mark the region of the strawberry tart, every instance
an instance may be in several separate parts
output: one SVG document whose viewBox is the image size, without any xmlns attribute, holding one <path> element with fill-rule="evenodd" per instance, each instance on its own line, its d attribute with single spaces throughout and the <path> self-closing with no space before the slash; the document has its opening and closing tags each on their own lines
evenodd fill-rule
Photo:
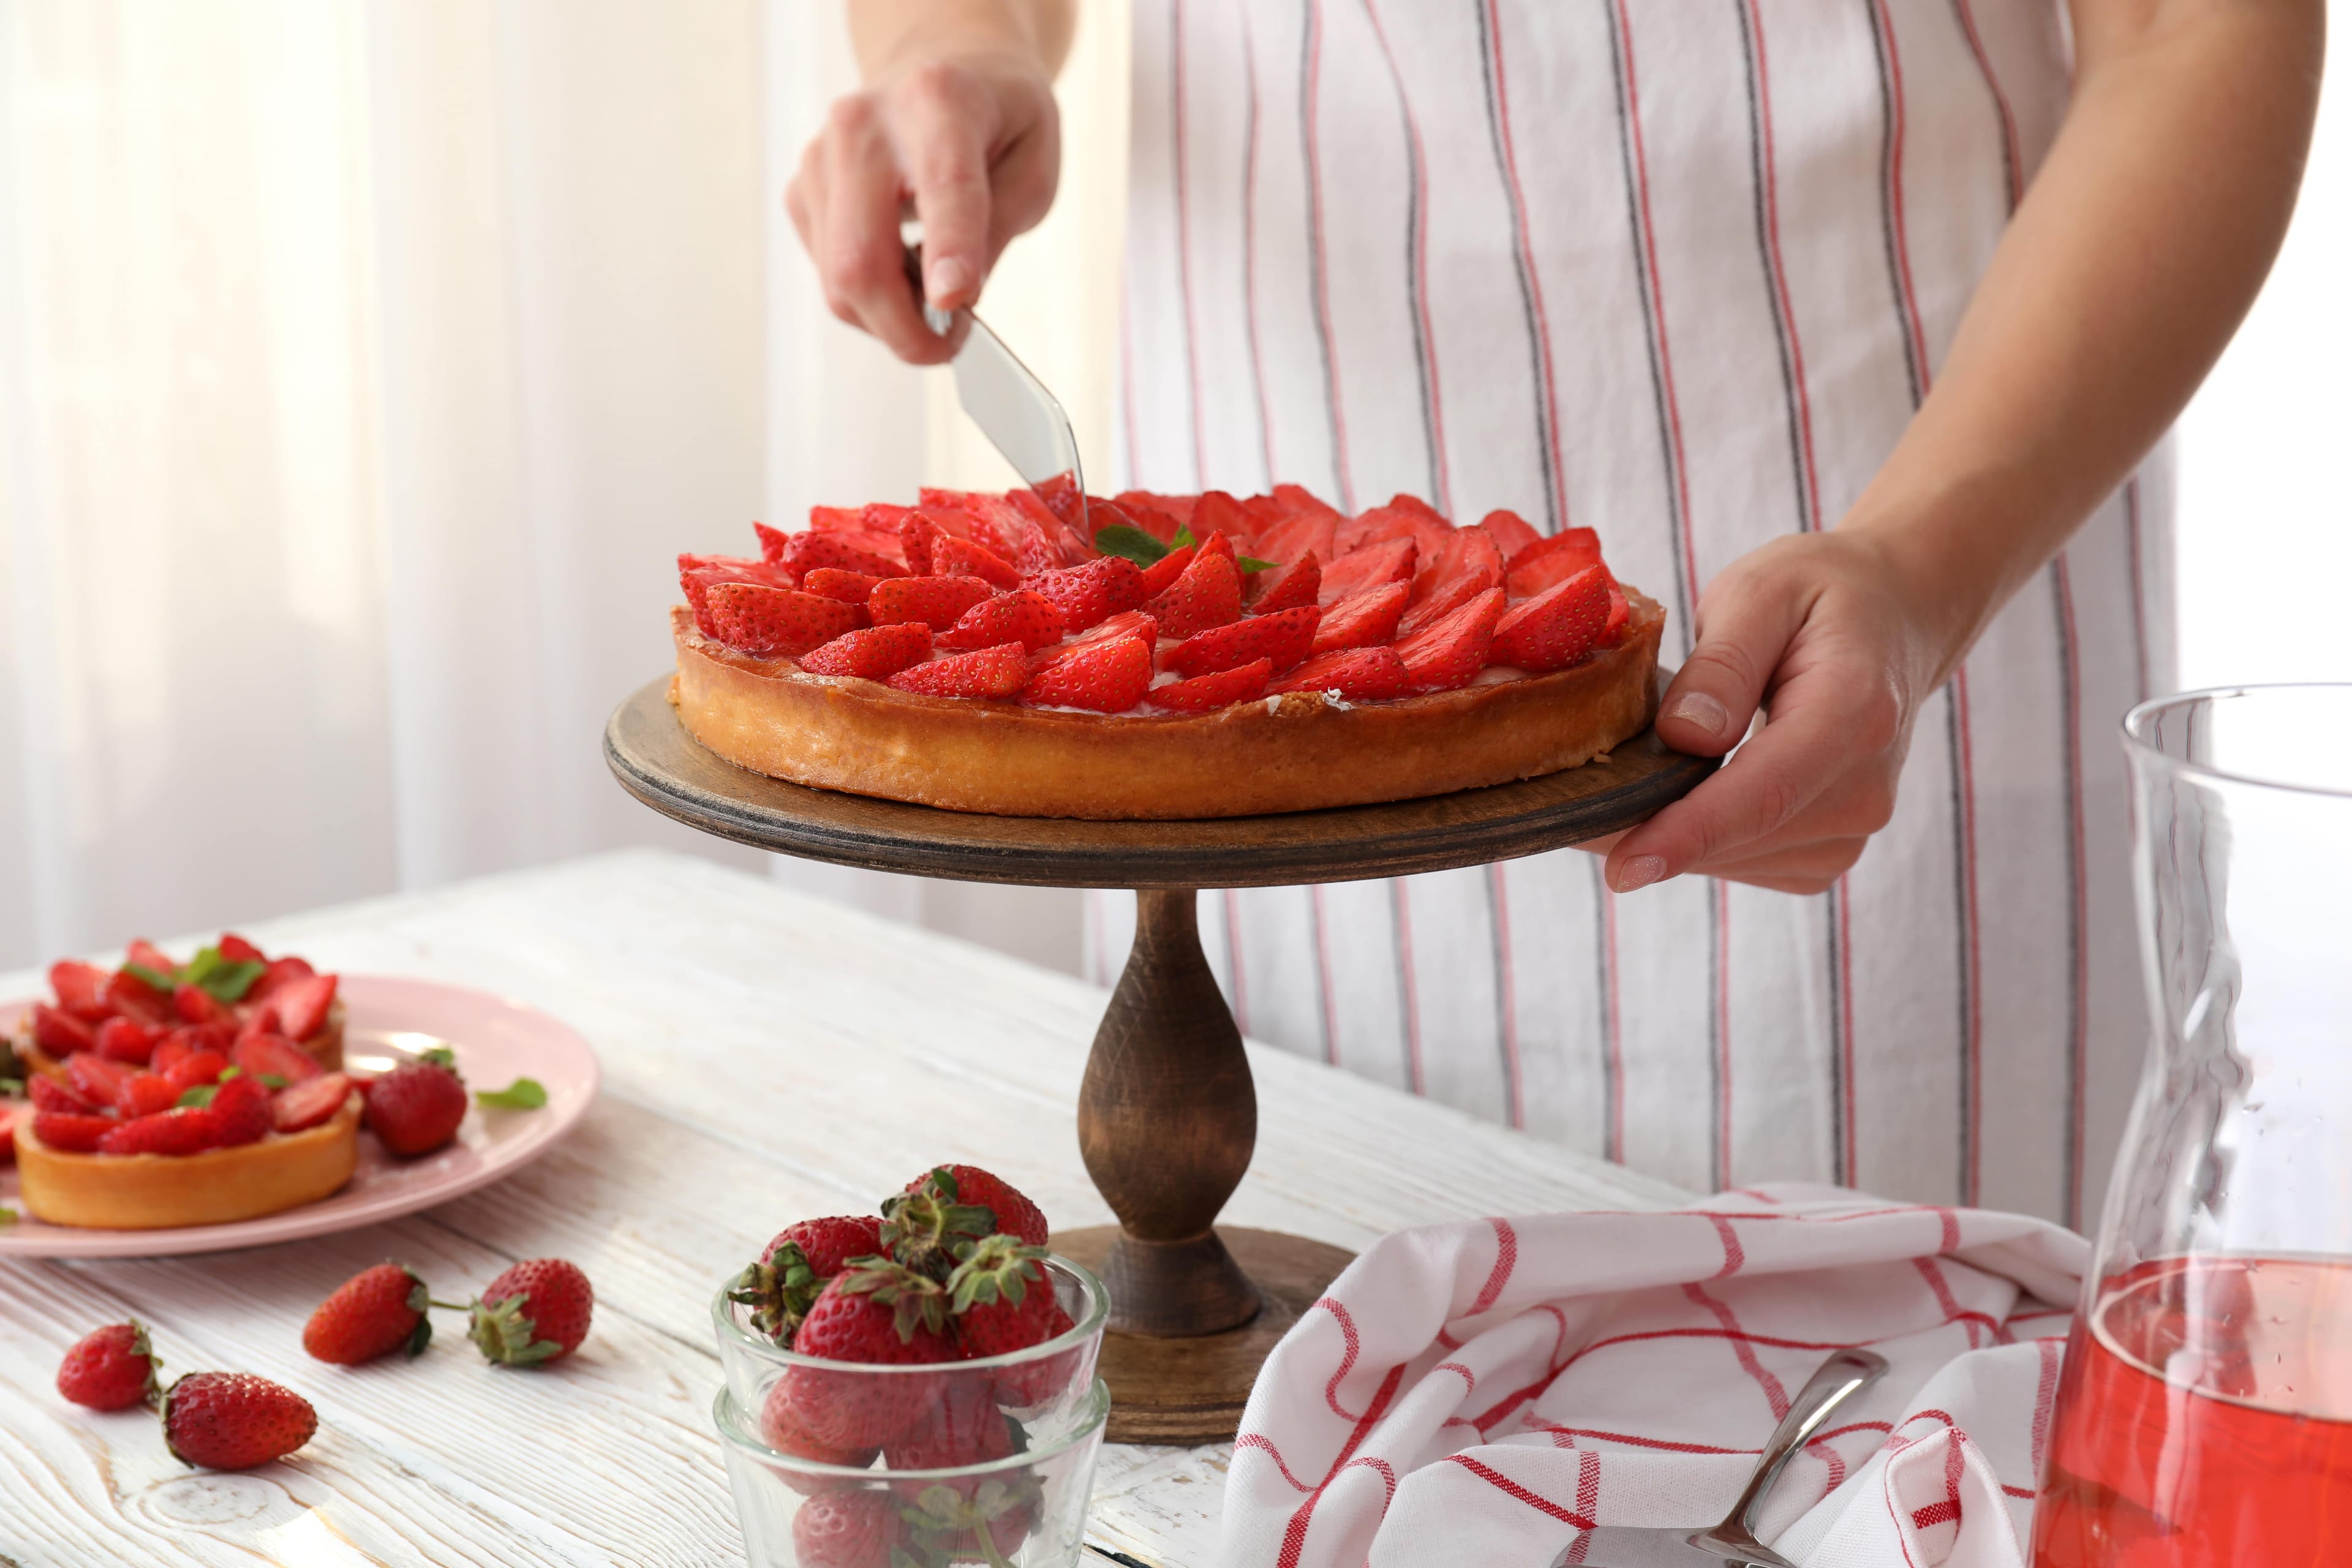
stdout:
<svg viewBox="0 0 2352 1568">
<path fill-rule="evenodd" d="M 1412 798 L 1524 779 L 1580 765 L 1638 733 L 1653 720 L 1662 608 L 1612 577 L 1591 529 L 1542 536 L 1508 510 L 1461 527 L 1409 496 L 1349 518 L 1295 485 L 1265 496 L 1126 494 L 1085 504 L 1067 488 L 993 494 L 924 489 L 916 507 L 814 508 L 809 529 L 786 534 L 757 524 L 761 558 L 681 555 L 672 702 L 698 742 L 740 766 L 807 785 L 997 816 L 1164 820 L 1285 812 Z"/>
</svg>

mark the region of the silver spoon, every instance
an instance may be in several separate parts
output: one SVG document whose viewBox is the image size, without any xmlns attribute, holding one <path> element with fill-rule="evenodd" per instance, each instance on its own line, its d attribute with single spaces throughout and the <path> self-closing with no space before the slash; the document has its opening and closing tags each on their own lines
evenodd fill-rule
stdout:
<svg viewBox="0 0 2352 1568">
<path fill-rule="evenodd" d="M 1796 1568 L 1789 1561 L 1763 1545 L 1753 1533 L 1761 1505 L 1790 1459 L 1848 1397 L 1883 1374 L 1889 1363 L 1867 1351 L 1848 1349 L 1832 1353 L 1802 1389 L 1765 1445 L 1748 1486 L 1722 1522 L 1707 1529 L 1597 1527 L 1587 1533 L 1581 1563 L 1588 1568 Z M 1569 1568 L 1573 1542 L 1554 1558 L 1551 1568 Z"/>
</svg>

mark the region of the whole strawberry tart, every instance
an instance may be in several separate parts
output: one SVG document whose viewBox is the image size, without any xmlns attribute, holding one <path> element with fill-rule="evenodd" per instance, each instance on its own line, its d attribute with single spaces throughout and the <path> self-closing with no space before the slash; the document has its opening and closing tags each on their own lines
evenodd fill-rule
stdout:
<svg viewBox="0 0 2352 1568">
<path fill-rule="evenodd" d="M 789 534 L 757 524 L 761 558 L 682 554 L 671 701 L 698 742 L 740 766 L 804 784 L 970 812 L 1098 819 L 1177 819 L 1276 813 L 1412 798 L 1528 778 L 1580 765 L 1643 731 L 1654 717 L 1661 606 L 1614 580 L 1591 529 L 1542 535 L 1506 510 L 1460 527 L 1408 495 L 1349 518 L 1294 485 L 1265 496 L 1126 494 L 1084 501 L 1067 486 L 996 494 L 925 489 L 915 507 L 813 508 L 810 528 Z"/>
</svg>

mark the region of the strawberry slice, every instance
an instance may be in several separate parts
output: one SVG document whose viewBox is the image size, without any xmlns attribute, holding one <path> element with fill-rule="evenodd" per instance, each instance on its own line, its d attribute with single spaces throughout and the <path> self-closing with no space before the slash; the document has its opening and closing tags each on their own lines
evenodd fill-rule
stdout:
<svg viewBox="0 0 2352 1568">
<path fill-rule="evenodd" d="M 224 932 L 217 944 L 222 959 L 232 963 L 250 962 L 267 963 L 267 957 L 259 947 L 235 932 Z"/>
<path fill-rule="evenodd" d="M 1520 550 L 1509 559 L 1505 582 L 1512 598 L 1529 598 L 1591 566 L 1601 563 L 1601 554 L 1594 530 L 1572 527 Z"/>
<path fill-rule="evenodd" d="M 1402 695 L 1410 688 L 1411 677 L 1394 647 L 1383 647 L 1342 648 L 1313 657 L 1268 689 L 1271 693 L 1318 691 L 1331 693 L 1343 700 L 1363 701 L 1380 700 Z"/>
<path fill-rule="evenodd" d="M 935 544 L 944 534 L 938 523 L 919 511 L 910 510 L 898 527 L 902 555 L 913 575 L 930 576 Z"/>
<path fill-rule="evenodd" d="M 1171 542 L 1177 531 L 1189 524 L 1191 508 L 1189 502 L 1181 505 L 1170 498 L 1139 490 L 1129 490 L 1112 498 L 1112 502 L 1124 515 L 1122 521 L 1128 521 L 1163 543 Z"/>
<path fill-rule="evenodd" d="M 323 1026 L 337 992 L 337 976 L 331 973 L 303 977 L 286 985 L 271 998 L 286 1037 L 298 1042 L 314 1037 Z"/>
<path fill-rule="evenodd" d="M 148 1024 L 168 1026 L 178 1022 L 169 995 L 148 985 L 127 971 L 118 971 L 108 982 L 104 997 L 114 1012 Z"/>
<path fill-rule="evenodd" d="M 1612 587 L 1605 566 L 1590 566 L 1533 597 L 1510 605 L 1498 623 L 1489 656 L 1492 662 L 1538 673 L 1564 668 L 1582 658 L 1597 642 L 1608 622 Z"/>
<path fill-rule="evenodd" d="M 28 1114 L 27 1108 L 0 1102 L 0 1166 L 13 1163 L 15 1152 L 15 1129 L 18 1119 Z"/>
<path fill-rule="evenodd" d="M 1343 514 L 1303 487 L 1294 484 L 1283 483 L 1274 486 L 1272 496 L 1293 517 L 1306 517 L 1336 524 L 1345 520 Z"/>
<path fill-rule="evenodd" d="M 1148 692 L 1148 700 L 1155 707 L 1180 712 L 1210 711 L 1262 696 L 1274 675 L 1275 666 L 1271 659 L 1261 658 L 1246 664 L 1155 688 Z"/>
<path fill-rule="evenodd" d="M 118 1114 L 125 1119 L 153 1114 L 171 1109 L 176 1104 L 181 1091 L 161 1075 L 137 1070 L 125 1079 L 117 1092 L 114 1106 Z"/>
<path fill-rule="evenodd" d="M 1477 526 L 1492 538 L 1504 560 L 1507 562 L 1529 546 L 1540 541 L 1543 536 L 1516 513 L 1507 510 L 1498 509 L 1488 513 Z"/>
<path fill-rule="evenodd" d="M 1250 553 L 1258 558 L 1280 563 L 1292 563 L 1310 552 L 1326 561 L 1333 559 L 1336 531 L 1334 516 L 1295 514 L 1262 532 L 1254 541 Z"/>
<path fill-rule="evenodd" d="M 1147 596 L 1142 591 L 1142 572 L 1133 562 L 1118 556 L 1103 556 L 1079 566 L 1036 574 L 1024 584 L 1047 597 L 1062 611 L 1066 626 L 1073 632 L 1090 627 L 1112 616 L 1141 607 Z"/>
<path fill-rule="evenodd" d="M 975 576 L 935 576 L 893 579 L 878 584 L 867 603 L 867 614 L 876 626 L 918 621 L 937 633 L 953 626 L 971 607 L 991 598 L 994 591 L 988 582 Z"/>
<path fill-rule="evenodd" d="M 800 587 L 800 574 L 778 564 L 734 557 L 681 554 L 678 558 L 681 591 L 687 599 L 698 627 L 707 637 L 717 637 L 716 630 L 709 616 L 708 590 L 717 584 L 733 582 L 755 583 L 767 586 L 789 589 Z"/>
<path fill-rule="evenodd" d="M 1013 564 L 977 542 L 944 535 L 933 544 L 930 574 L 939 577 L 977 577 L 997 589 L 1010 590 L 1020 586 L 1021 573 Z"/>
<path fill-rule="evenodd" d="M 1310 650 L 1315 654 L 1388 643 L 1394 637 L 1408 598 L 1409 584 L 1393 581 L 1349 599 L 1327 605 Z"/>
<path fill-rule="evenodd" d="M 166 1032 L 163 1028 L 142 1024 L 132 1018 L 118 1016 L 108 1019 L 97 1027 L 95 1046 L 98 1054 L 110 1059 L 144 1067 L 150 1060 L 156 1045 Z"/>
<path fill-rule="evenodd" d="M 1240 576 L 1234 560 L 1228 555 L 1204 552 L 1196 555 L 1170 587 L 1145 606 L 1155 616 L 1164 635 L 1183 637 L 1240 618 Z"/>
<path fill-rule="evenodd" d="M 1349 522 L 1341 524 L 1335 532 L 1335 547 L 1343 553 L 1402 538 L 1412 540 L 1423 556 L 1440 550 L 1453 531 L 1446 520 L 1415 499 L 1400 494 L 1385 506 L 1374 507 Z"/>
<path fill-rule="evenodd" d="M 1026 650 L 1034 651 L 1061 641 L 1065 629 L 1060 610 L 1043 595 L 1030 590 L 1018 590 L 976 604 L 939 637 L 940 647 L 968 650 L 992 647 L 1008 641 L 1020 641 Z"/>
<path fill-rule="evenodd" d="M 231 1061 L 249 1077 L 273 1076 L 290 1085 L 303 1082 L 320 1075 L 324 1070 L 315 1059 L 278 1033 L 260 1032 L 239 1038 L 231 1051 Z"/>
<path fill-rule="evenodd" d="M 1597 643 L 1600 647 L 1613 647 L 1622 644 L 1630 624 L 1630 605 L 1623 594 L 1612 582 L 1609 594 L 1610 603 L 1609 616 Z"/>
<path fill-rule="evenodd" d="M 62 1059 L 77 1053 L 95 1052 L 97 1043 L 95 1031 L 89 1024 L 62 1010 L 41 1004 L 32 1009 L 32 1032 L 34 1042 L 46 1055 Z"/>
<path fill-rule="evenodd" d="M 1156 649 L 1160 634 L 1156 618 L 1146 611 L 1129 610 L 1109 617 L 1073 637 L 1073 645 L 1123 637 L 1136 638 L 1151 649 Z"/>
<path fill-rule="evenodd" d="M 1027 679 L 1020 693 L 1024 703 L 1086 709 L 1107 713 L 1126 711 L 1140 701 L 1150 686 L 1153 674 L 1151 651 L 1132 637 L 1097 640 L 1076 649 Z"/>
<path fill-rule="evenodd" d="M 217 1082 L 220 1076 L 230 1065 L 226 1053 L 207 1048 L 194 1051 L 176 1061 L 160 1075 L 184 1093 L 188 1089 Z"/>
<path fill-rule="evenodd" d="M 240 1005 L 252 1009 L 295 979 L 311 974 L 315 972 L 307 960 L 294 955 L 286 955 L 269 962 L 264 973 L 247 993 Z"/>
<path fill-rule="evenodd" d="M 1018 641 L 1009 641 L 994 647 L 954 655 L 914 666 L 890 677 L 887 683 L 892 688 L 918 694 L 952 698 L 1004 700 L 1018 694 L 1027 676 L 1025 651 Z"/>
<path fill-rule="evenodd" d="M 184 1156 L 223 1145 L 225 1141 L 220 1117 L 209 1108 L 177 1108 L 114 1124 L 96 1142 L 95 1152 L 111 1155 L 149 1154 Z"/>
<path fill-rule="evenodd" d="M 919 620 L 850 631 L 800 658 L 802 670 L 826 676 L 847 676 L 881 680 L 929 657 L 933 638 L 929 626 Z"/>
<path fill-rule="evenodd" d="M 290 1133 L 325 1123 L 343 1106 L 353 1088 L 353 1080 L 343 1073 L 326 1073 L 280 1091 L 273 1097 L 271 1107 L 275 1130 L 282 1133 Z"/>
<path fill-rule="evenodd" d="M 1076 523 L 1083 515 L 1083 499 L 1072 476 L 1066 471 L 1032 486 L 1041 500 L 1062 521 Z"/>
<path fill-rule="evenodd" d="M 1196 538 L 1210 542 L 1217 535 L 1249 537 L 1254 531 L 1251 517 L 1241 502 L 1229 493 L 1220 490 L 1210 490 L 1199 495 L 1193 505 L 1187 525 Z"/>
<path fill-rule="evenodd" d="M 1319 603 L 1320 566 L 1318 554 L 1311 547 L 1290 564 L 1258 574 L 1257 596 L 1253 605 L 1254 613 L 1262 615 Z"/>
<path fill-rule="evenodd" d="M 1142 591 L 1148 598 L 1154 598 L 1166 592 L 1197 555 L 1198 546 L 1185 545 L 1174 549 L 1142 571 Z"/>
<path fill-rule="evenodd" d="M 137 1071 L 136 1068 L 85 1051 L 68 1058 L 65 1064 L 68 1081 L 78 1095 L 94 1109 L 109 1106 L 114 1103 L 123 1083 Z"/>
<path fill-rule="evenodd" d="M 800 585 L 803 592 L 862 606 L 866 603 L 876 586 L 886 579 L 864 574 L 826 567 L 811 570 Z"/>
<path fill-rule="evenodd" d="M 1269 660 L 1275 671 L 1286 671 L 1308 657 L 1323 611 L 1311 605 L 1250 617 L 1194 635 L 1169 652 L 1161 667 L 1183 676 L 1200 676 L 1232 668 L 1260 659 Z"/>
<path fill-rule="evenodd" d="M 1398 627 L 1400 637 L 1409 637 L 1434 624 L 1489 589 L 1501 587 L 1502 578 L 1498 566 L 1484 565 L 1461 572 L 1433 587 L 1429 596 L 1412 604 Z"/>
<path fill-rule="evenodd" d="M 809 650 L 856 626 L 857 607 L 807 593 L 748 584 L 730 583 L 712 585 L 708 592 L 709 611 L 719 641 L 755 658 L 787 657 Z"/>
<path fill-rule="evenodd" d="M 174 1013 L 183 1023 L 200 1024 L 226 1020 L 232 1016 L 228 1008 L 203 988 L 191 983 L 184 983 L 176 987 L 172 994 Z"/>
<path fill-rule="evenodd" d="M 1417 691 L 1450 690 L 1468 684 L 1486 665 L 1496 627 L 1507 605 L 1503 589 L 1492 586 L 1416 635 L 1395 645 Z"/>
<path fill-rule="evenodd" d="M 1318 593 L 1319 602 L 1328 605 L 1373 587 L 1391 583 L 1411 583 L 1418 555 L 1418 545 L 1409 537 L 1379 542 L 1339 557 L 1322 569 Z"/>
<path fill-rule="evenodd" d="M 42 1145 L 56 1152 L 89 1153 L 98 1152 L 100 1141 L 119 1124 L 111 1119 L 89 1114 L 37 1110 L 30 1120 L 33 1135 Z"/>
<path fill-rule="evenodd" d="M 1208 534 L 1196 548 L 1200 555 L 1221 554 L 1230 561 L 1234 561 L 1238 572 L 1238 554 L 1231 535 L 1224 530 L 1220 529 Z"/>
<path fill-rule="evenodd" d="M 59 1008 L 87 1022 L 97 1023 L 108 1018 L 113 1011 L 104 996 L 110 972 L 89 963 L 68 960 L 52 964 L 47 974 Z"/>
<path fill-rule="evenodd" d="M 97 1115 L 102 1107 L 51 1076 L 43 1074 L 32 1077 L 27 1092 L 35 1110 L 66 1114 Z"/>
<path fill-rule="evenodd" d="M 814 529 L 787 535 L 777 560 L 790 570 L 803 574 L 820 567 L 829 567 L 884 578 L 904 575 L 903 565 L 849 542 L 840 531 Z"/>
</svg>

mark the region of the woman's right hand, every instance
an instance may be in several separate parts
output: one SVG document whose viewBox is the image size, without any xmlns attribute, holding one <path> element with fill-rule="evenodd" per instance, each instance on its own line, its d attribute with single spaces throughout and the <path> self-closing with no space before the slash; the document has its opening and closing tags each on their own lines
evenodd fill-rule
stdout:
<svg viewBox="0 0 2352 1568">
<path fill-rule="evenodd" d="M 1003 25 L 1006 11 L 974 5 L 961 17 L 973 26 L 905 26 L 894 39 L 868 40 L 866 20 L 854 10 L 868 85 L 836 100 L 785 193 L 787 210 L 818 271 L 829 307 L 837 317 L 875 335 L 906 362 L 935 364 L 951 356 L 954 342 L 927 330 L 919 303 L 948 310 L 971 305 L 1005 244 L 1043 219 L 1055 195 L 1059 163 L 1058 117 L 1050 80 L 1068 32 L 1053 39 L 1051 27 Z M 923 226 L 923 301 L 919 301 L 908 276 L 899 225 L 909 213 Z M 972 12 L 996 12 L 984 26 Z"/>
</svg>

